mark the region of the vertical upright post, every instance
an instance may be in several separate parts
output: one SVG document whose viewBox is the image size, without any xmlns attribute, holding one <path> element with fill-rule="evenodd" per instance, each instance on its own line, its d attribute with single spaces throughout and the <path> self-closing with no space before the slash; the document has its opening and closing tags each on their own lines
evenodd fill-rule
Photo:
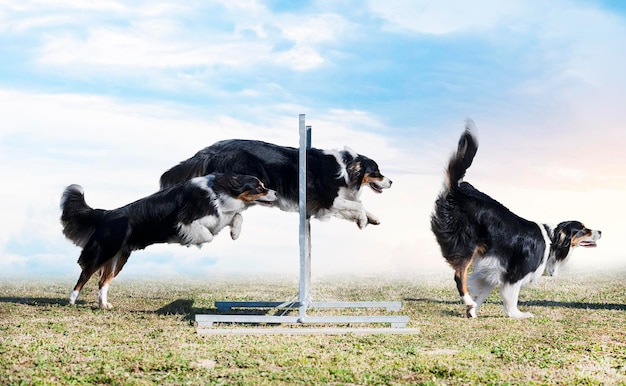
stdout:
<svg viewBox="0 0 626 386">
<path fill-rule="evenodd" d="M 307 151 L 310 147 L 311 137 L 311 126 L 305 126 L 305 114 L 299 114 L 299 134 L 300 138 L 299 151 L 299 236 L 300 258 L 299 314 L 300 318 L 306 317 L 306 311 L 311 300 L 310 291 L 311 271 L 310 267 L 311 263 L 311 259 L 310 222 L 306 208 L 307 197 L 306 193 L 307 177 Z"/>
</svg>

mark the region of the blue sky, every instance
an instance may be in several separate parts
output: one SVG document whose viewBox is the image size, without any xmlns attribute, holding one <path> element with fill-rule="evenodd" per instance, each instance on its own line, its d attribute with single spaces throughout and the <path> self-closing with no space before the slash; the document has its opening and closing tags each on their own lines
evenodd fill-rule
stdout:
<svg viewBox="0 0 626 386">
<path fill-rule="evenodd" d="M 381 195 L 363 192 L 363 203 L 381 218 L 382 225 L 361 230 L 340 219 L 313 223 L 314 273 L 408 273 L 432 270 L 448 272 L 428 227 L 430 210 L 443 178 L 443 169 L 468 116 L 478 125 L 481 148 L 466 179 L 528 219 L 551 223 L 575 218 L 604 233 L 598 249 L 579 251 L 571 261 L 572 270 L 626 267 L 621 241 L 626 210 L 621 203 L 625 187 L 626 101 L 626 5 L 616 1 L 401 1 L 191 1 L 179 2 L 94 0 L 0 1 L 0 174 L 4 182 L 0 202 L 0 275 L 78 274 L 78 249 L 61 235 L 58 204 L 63 187 L 76 182 L 84 186 L 89 205 L 102 208 L 118 207 L 155 191 L 160 173 L 215 141 L 228 138 L 251 138 L 297 146 L 298 114 L 305 113 L 313 131 L 313 145 L 324 149 L 349 147 L 376 160 L 395 186 Z M 298 273 L 297 215 L 263 208 L 246 211 L 242 237 L 234 243 L 225 232 L 200 250 L 174 246 L 155 246 L 133 255 L 123 274 Z"/>
</svg>

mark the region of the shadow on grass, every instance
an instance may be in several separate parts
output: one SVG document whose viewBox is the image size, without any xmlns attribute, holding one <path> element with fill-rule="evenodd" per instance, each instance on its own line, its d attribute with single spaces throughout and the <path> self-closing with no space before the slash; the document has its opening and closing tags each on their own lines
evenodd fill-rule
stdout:
<svg viewBox="0 0 626 386">
<path fill-rule="evenodd" d="M 540 300 L 534 300 L 532 301 L 527 301 L 519 302 L 519 305 L 526 306 L 542 307 L 559 308 L 580 309 L 587 310 L 585 309 L 594 310 L 626 310 L 626 304 L 610 303 L 599 303 L 577 302 L 564 302 L 560 301 Z"/>
<path fill-rule="evenodd" d="M 460 301 L 455 300 L 455 301 L 437 299 L 423 298 L 404 298 L 403 300 L 406 302 L 422 303 L 443 304 L 448 304 L 453 305 L 460 304 Z"/>
<path fill-rule="evenodd" d="M 427 304 L 450 305 L 454 305 L 458 306 L 461 305 L 461 301 L 454 301 L 437 299 L 427 298 L 404 298 L 403 301 L 408 303 L 419 304 Z M 445 309 L 441 308 L 438 315 L 451 317 L 452 316 L 458 316 L 459 312 L 457 310 Z"/>
<path fill-rule="evenodd" d="M 36 297 L 0 297 L 0 303 L 7 303 L 22 304 L 31 306 L 54 305 L 58 305 L 63 306 L 68 304 L 67 299 L 52 298 Z"/>
<path fill-rule="evenodd" d="M 154 311 L 155 314 L 162 315 L 179 315 L 184 316 L 183 320 L 193 323 L 196 315 L 201 314 L 218 315 L 222 314 L 229 315 L 279 315 L 285 313 L 285 309 L 277 309 L 271 308 L 267 309 L 234 309 L 226 312 L 219 310 L 216 308 L 198 307 L 194 307 L 194 299 L 178 299 Z"/>
<path fill-rule="evenodd" d="M 626 310 L 626 304 L 612 303 L 600 303 L 578 302 L 568 302 L 544 300 L 532 300 L 530 301 L 521 301 L 517 304 L 520 306 L 545 307 L 556 308 L 561 308 L 589 310 Z M 454 305 L 461 304 L 460 301 L 454 301 L 437 299 L 419 298 L 406 298 L 403 300 L 407 302 L 424 303 L 441 304 Z"/>
</svg>

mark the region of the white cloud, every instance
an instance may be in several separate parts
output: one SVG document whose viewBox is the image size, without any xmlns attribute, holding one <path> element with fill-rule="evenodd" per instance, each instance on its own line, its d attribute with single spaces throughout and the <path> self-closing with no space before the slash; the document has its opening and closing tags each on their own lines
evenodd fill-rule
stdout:
<svg viewBox="0 0 626 386">
<path fill-rule="evenodd" d="M 310 15 L 303 18 L 295 18 L 291 16 L 279 18 L 275 23 L 282 31 L 284 37 L 299 44 L 324 42 L 337 40 L 348 27 L 346 20 L 341 16 L 334 14 L 322 14 L 318 15 Z"/>
<path fill-rule="evenodd" d="M 309 47 L 302 47 L 296 46 L 296 47 L 285 52 L 272 54 L 275 58 L 276 63 L 284 64 L 286 67 L 290 67 L 296 70 L 304 71 L 314 69 L 324 63 L 324 59 L 320 56 L 318 52 Z"/>
<path fill-rule="evenodd" d="M 166 29 L 157 31 L 151 26 L 137 26 L 135 30 L 116 30 L 102 29 L 92 30 L 86 40 L 72 36 L 55 36 L 47 39 L 42 49 L 38 62 L 42 65 L 62 66 L 68 69 L 80 68 L 85 72 L 93 71 L 93 67 L 100 70 L 106 70 L 113 73 L 131 70 L 149 69 L 180 68 L 200 66 L 208 67 L 219 65 L 249 68 L 269 57 L 272 49 L 267 43 L 251 43 L 243 41 L 234 41 L 227 39 L 209 44 L 193 43 L 183 43 L 168 36 Z M 86 70 L 81 66 L 91 66 Z M 292 63 L 286 60 L 286 66 Z"/>
<path fill-rule="evenodd" d="M 369 5 L 371 10 L 389 23 L 391 28 L 398 28 L 421 33 L 439 35 L 474 29 L 493 29 L 510 22 L 513 17 L 517 15 L 526 8 L 525 2 L 515 1 L 504 2 L 496 0 L 469 1 L 456 0 L 441 2 L 426 0 L 370 0 Z"/>
<path fill-rule="evenodd" d="M 322 43 L 335 41 L 347 24 L 340 16 L 332 14 L 311 15 L 301 19 L 290 16 L 274 15 L 255 2 L 238 4 L 235 8 L 227 2 L 222 10 L 224 18 L 234 24 L 234 30 L 227 27 L 218 30 L 209 25 L 190 27 L 177 18 L 182 15 L 191 16 L 204 10 L 178 7 L 174 9 L 165 4 L 147 5 L 142 4 L 133 8 L 123 5 L 106 11 L 114 11 L 118 18 L 98 20 L 98 15 L 109 2 L 96 7 L 82 7 L 79 20 L 73 13 L 78 12 L 74 3 L 57 4 L 52 15 L 40 16 L 30 7 L 26 8 L 33 14 L 25 13 L 21 18 L 8 18 L 9 28 L 18 31 L 44 27 L 59 27 L 48 29 L 42 36 L 41 46 L 35 48 L 38 55 L 36 61 L 44 68 L 51 66 L 57 70 L 66 70 L 66 77 L 105 71 L 113 74 L 146 70 L 179 69 L 201 67 L 225 66 L 250 70 L 264 64 L 269 64 L 304 72 L 318 67 L 326 61 L 316 46 Z M 283 41 L 291 41 L 295 46 L 287 50 L 274 50 Z M 243 31 L 255 31 L 259 39 L 250 39 Z M 273 29 L 278 33 L 267 33 Z"/>
</svg>

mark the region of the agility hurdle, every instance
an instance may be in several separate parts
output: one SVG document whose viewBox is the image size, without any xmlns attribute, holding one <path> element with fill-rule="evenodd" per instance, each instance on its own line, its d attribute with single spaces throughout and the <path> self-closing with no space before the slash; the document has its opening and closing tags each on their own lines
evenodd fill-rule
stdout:
<svg viewBox="0 0 626 386">
<path fill-rule="evenodd" d="M 359 301 L 355 302 L 313 302 L 311 295 L 311 248 L 310 219 L 306 212 L 306 164 L 307 160 L 306 150 L 311 148 L 311 126 L 305 126 L 305 114 L 299 114 L 299 234 L 300 266 L 299 289 L 298 301 L 290 302 L 242 301 L 223 301 L 215 302 L 216 307 L 220 314 L 199 314 L 194 317 L 200 334 L 303 334 L 310 333 L 331 334 L 354 333 L 360 334 L 379 333 L 400 333 L 407 334 L 417 332 L 406 328 L 409 318 L 403 315 L 381 316 L 307 316 L 307 309 L 340 308 L 384 308 L 388 311 L 399 311 L 402 306 L 400 301 L 378 302 Z M 253 324 L 270 324 L 323 325 L 342 324 L 346 325 L 363 324 L 385 324 L 391 327 L 377 328 L 272 328 L 266 329 L 250 328 L 236 329 L 214 328 L 216 323 Z M 285 313 L 298 308 L 298 315 L 261 315 L 227 314 L 223 313 L 237 309 L 283 309 Z"/>
</svg>

